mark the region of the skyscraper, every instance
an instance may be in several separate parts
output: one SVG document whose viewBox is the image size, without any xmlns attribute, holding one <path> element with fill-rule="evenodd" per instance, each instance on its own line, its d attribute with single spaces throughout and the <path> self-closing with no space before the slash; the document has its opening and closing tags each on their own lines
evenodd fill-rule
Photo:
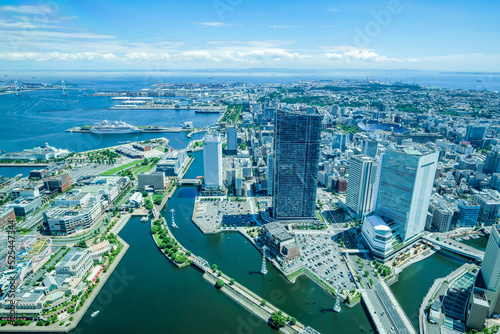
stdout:
<svg viewBox="0 0 500 334">
<path fill-rule="evenodd" d="M 206 188 L 220 188 L 223 186 L 222 169 L 222 139 L 218 134 L 214 133 L 207 133 L 204 138 L 203 150 L 204 166 L 204 184 Z"/>
<path fill-rule="evenodd" d="M 439 153 L 437 152 L 424 155 L 415 150 L 404 150 L 403 152 L 395 151 L 390 151 L 380 156 L 374 192 L 374 213 L 366 215 L 363 221 L 362 236 L 374 255 L 384 259 L 388 257 L 401 247 L 414 240 L 424 231 L 428 214 L 428 210 Z"/>
<path fill-rule="evenodd" d="M 426 220 L 439 154 L 438 152 L 422 155 L 419 151 L 406 149 L 404 152 L 394 151 L 390 151 L 382 155 L 379 162 L 381 166 L 379 179 L 377 187 L 377 191 L 374 203 L 375 213 L 380 216 L 385 216 L 394 222 L 396 232 L 401 238 L 403 242 L 405 242 L 424 231 Z"/>
<path fill-rule="evenodd" d="M 362 148 L 362 154 L 371 157 L 375 157 L 377 154 L 378 146 L 378 142 L 375 140 L 370 139 L 366 139 L 363 141 Z"/>
<path fill-rule="evenodd" d="M 273 218 L 278 219 L 290 219 L 311 218 L 315 216 L 316 187 L 320 148 L 320 138 L 322 115 L 314 108 L 306 108 L 299 110 L 278 110 L 275 121 L 275 147 L 273 194 Z"/>
<path fill-rule="evenodd" d="M 345 152 L 346 148 L 347 139 L 347 135 L 345 133 L 341 132 L 337 133 L 336 132 L 333 136 L 333 140 L 332 147 L 334 149 L 339 149 L 342 151 L 340 152 Z"/>
<path fill-rule="evenodd" d="M 376 174 L 376 161 L 369 157 L 361 155 L 357 156 L 352 156 L 349 162 L 349 173 L 346 198 L 346 205 L 354 212 L 356 219 L 361 219 L 363 214 L 372 211 L 373 190 Z"/>
</svg>

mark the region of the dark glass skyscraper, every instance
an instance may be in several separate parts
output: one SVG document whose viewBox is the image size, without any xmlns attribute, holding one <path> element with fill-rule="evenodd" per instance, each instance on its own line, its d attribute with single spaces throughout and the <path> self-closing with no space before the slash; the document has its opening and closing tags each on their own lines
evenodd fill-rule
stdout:
<svg viewBox="0 0 500 334">
<path fill-rule="evenodd" d="M 273 196 L 273 218 L 278 219 L 292 219 L 311 218 L 315 217 L 316 188 L 320 148 L 320 139 L 322 115 L 314 108 L 306 108 L 299 110 L 278 110 L 275 119 L 275 137 L 274 146 L 275 150 Z"/>
</svg>

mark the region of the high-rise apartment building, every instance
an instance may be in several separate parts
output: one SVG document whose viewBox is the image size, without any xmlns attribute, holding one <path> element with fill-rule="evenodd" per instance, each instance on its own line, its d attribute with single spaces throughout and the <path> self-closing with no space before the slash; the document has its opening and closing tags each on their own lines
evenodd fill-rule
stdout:
<svg viewBox="0 0 500 334">
<path fill-rule="evenodd" d="M 320 139 L 322 115 L 313 107 L 299 110 L 278 110 L 275 121 L 275 145 L 273 193 L 273 218 L 278 219 L 290 219 L 311 218 L 315 216 L 316 187 L 318 170 L 320 147 Z"/>
</svg>

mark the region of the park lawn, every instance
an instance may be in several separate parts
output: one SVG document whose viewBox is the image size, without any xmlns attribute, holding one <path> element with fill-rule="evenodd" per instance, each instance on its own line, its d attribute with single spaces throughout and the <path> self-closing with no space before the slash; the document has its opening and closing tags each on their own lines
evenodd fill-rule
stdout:
<svg viewBox="0 0 500 334">
<path fill-rule="evenodd" d="M 150 163 L 150 164 L 143 166 L 137 169 L 133 172 L 135 177 L 137 177 L 137 174 L 141 172 L 147 172 L 151 170 L 154 166 L 155 165 L 154 163 Z"/>
<path fill-rule="evenodd" d="M 140 161 L 134 161 L 129 163 L 112 169 L 102 174 L 104 176 L 108 176 L 116 173 L 121 171 L 125 169 L 133 166 L 138 163 L 140 163 Z"/>
</svg>

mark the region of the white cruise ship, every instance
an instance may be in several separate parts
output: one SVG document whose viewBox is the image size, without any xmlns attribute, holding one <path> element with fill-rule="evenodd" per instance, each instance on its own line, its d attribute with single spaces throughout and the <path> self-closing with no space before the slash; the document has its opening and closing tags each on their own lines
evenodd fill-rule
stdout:
<svg viewBox="0 0 500 334">
<path fill-rule="evenodd" d="M 121 121 L 109 122 L 107 120 L 103 120 L 102 122 L 94 124 L 94 125 L 90 131 L 91 133 L 102 134 L 120 134 L 135 133 L 139 133 L 142 131 L 135 126 L 134 126 Z"/>
</svg>

